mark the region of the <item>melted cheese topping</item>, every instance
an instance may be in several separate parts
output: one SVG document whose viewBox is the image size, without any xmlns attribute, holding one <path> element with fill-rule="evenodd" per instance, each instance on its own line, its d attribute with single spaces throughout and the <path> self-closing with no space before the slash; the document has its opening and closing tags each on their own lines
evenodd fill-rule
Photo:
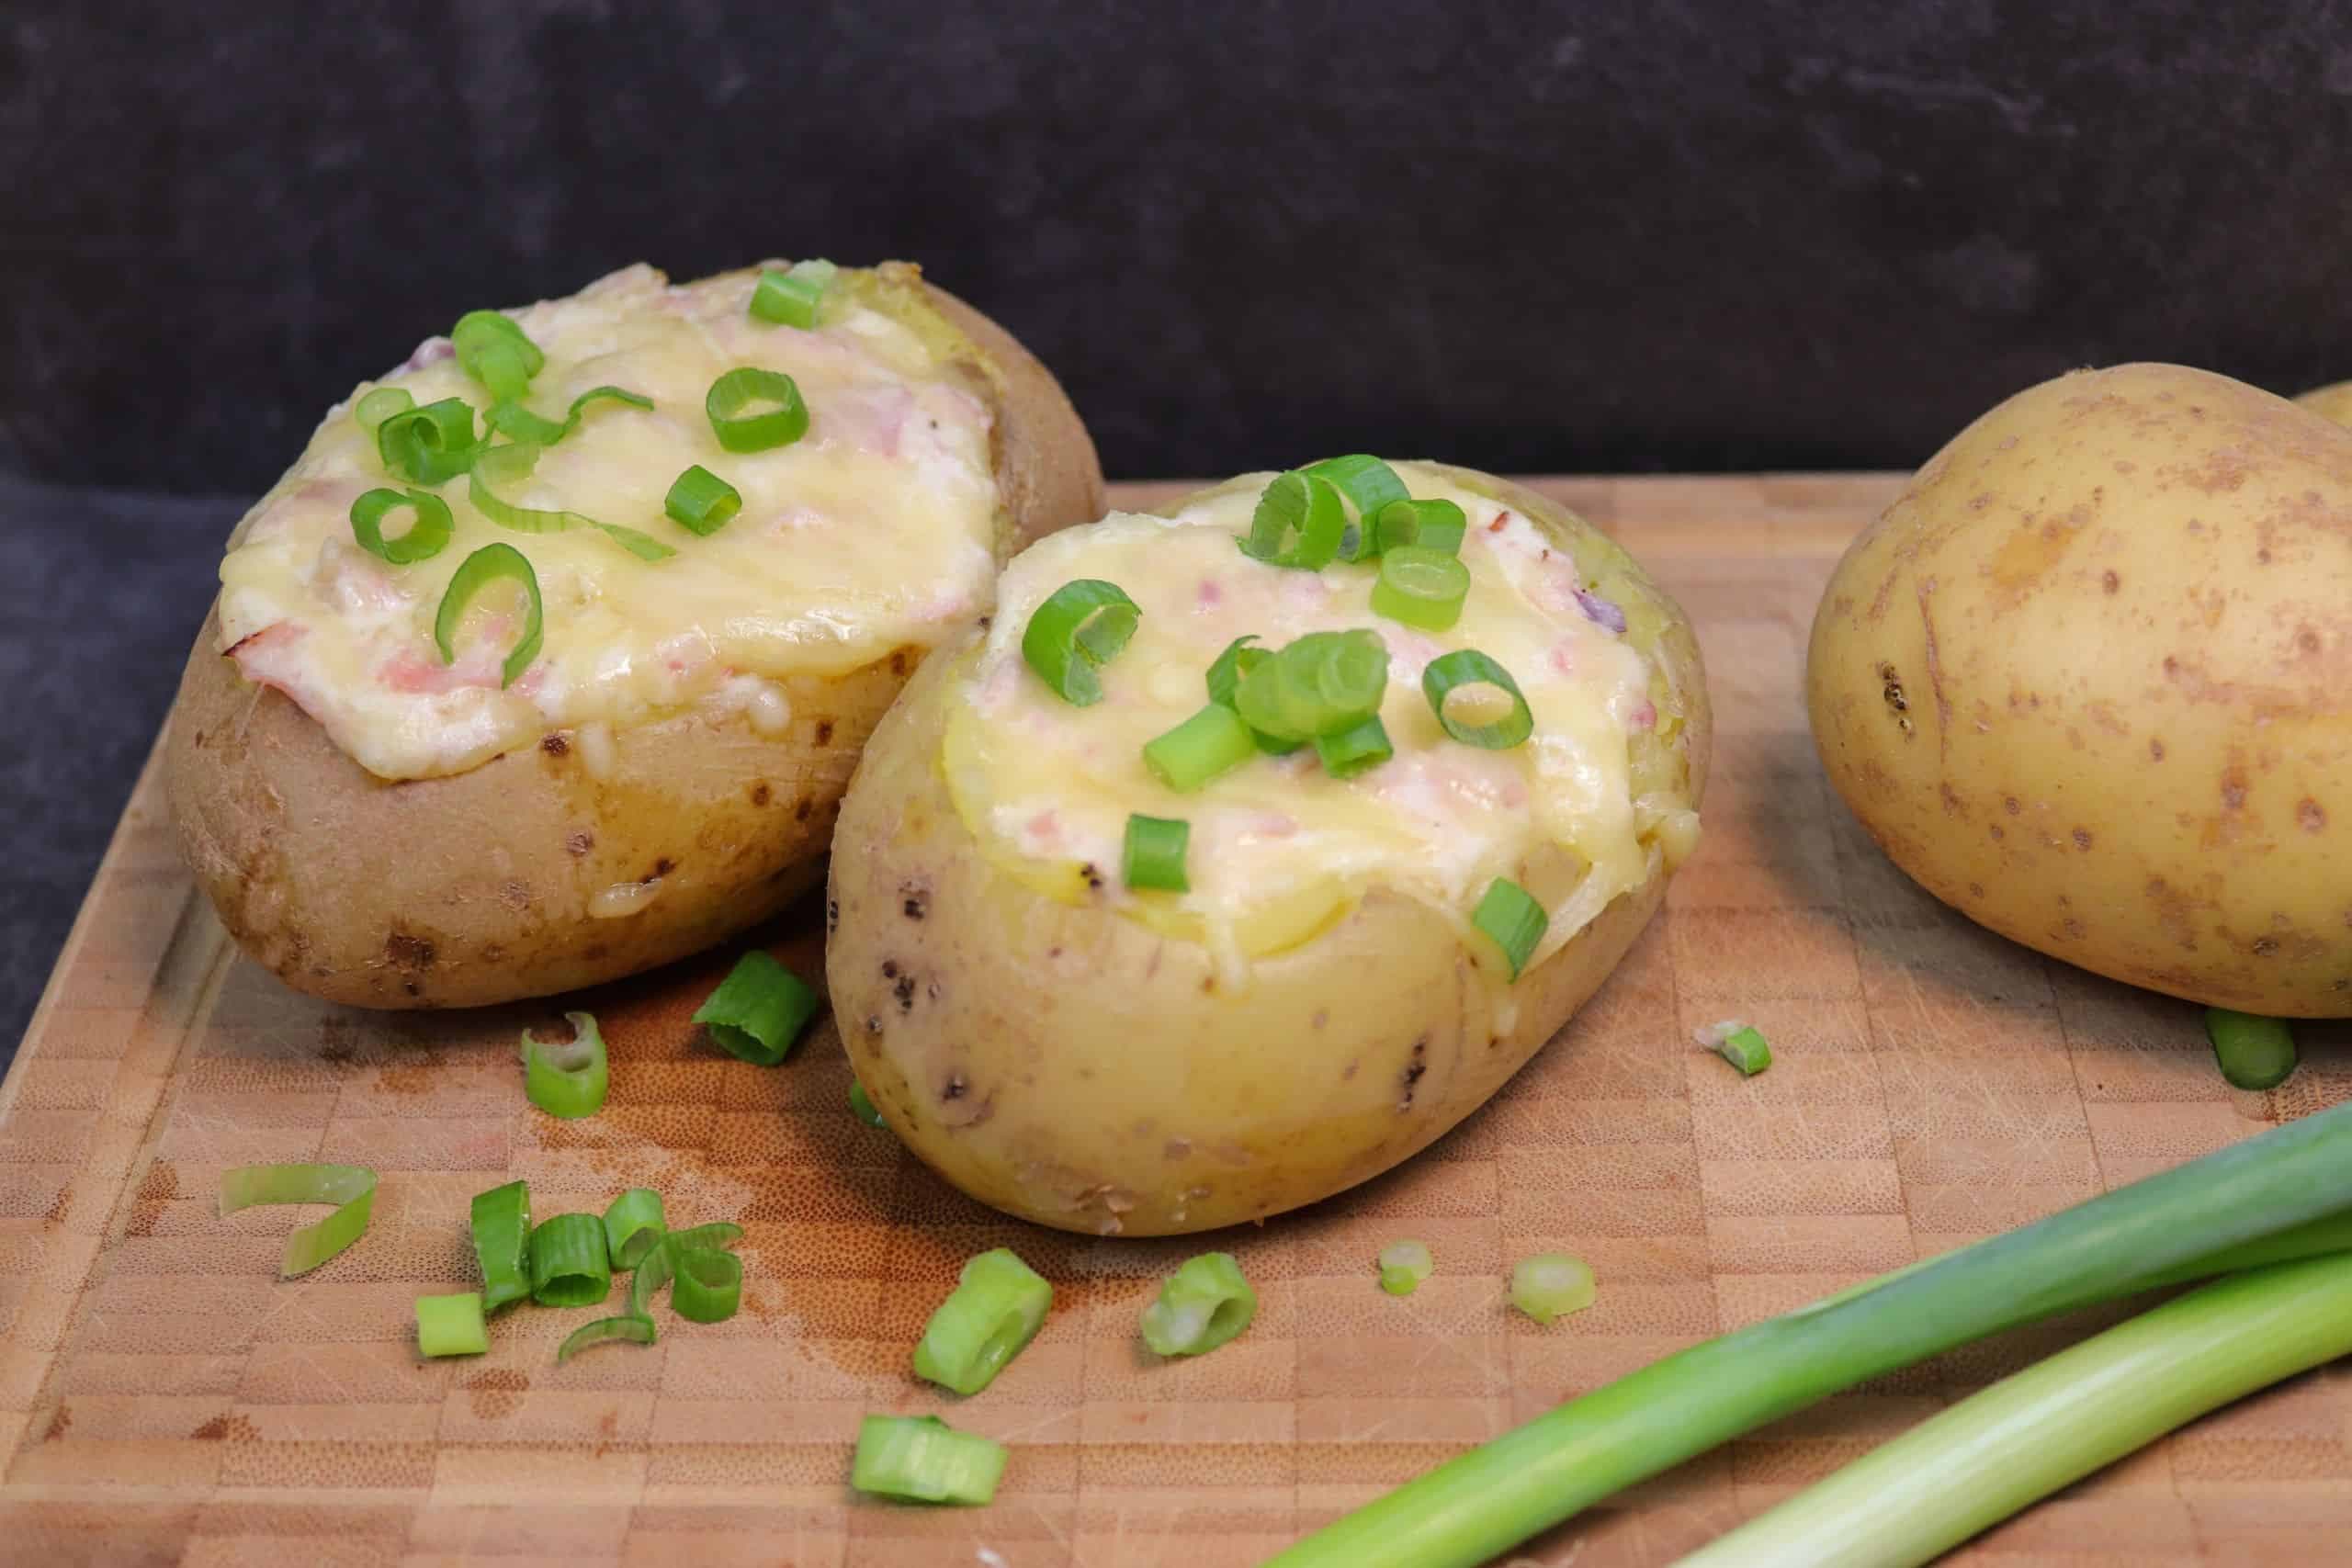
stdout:
<svg viewBox="0 0 2352 1568">
<path fill-rule="evenodd" d="M 1234 483 L 1169 518 L 1125 513 L 1042 540 L 1013 561 L 1000 582 L 1000 612 L 988 639 L 967 667 L 944 745 L 944 767 L 958 809 L 991 857 L 1035 886 L 1068 897 L 1100 880 L 1118 908 L 1165 929 L 1197 937 L 1227 960 L 1302 942 L 1375 886 L 1420 898 L 1463 925 L 1495 876 L 1510 876 L 1546 901 L 1552 921 L 1538 955 L 1555 950 L 1655 865 L 1630 794 L 1629 737 L 1656 724 L 1647 659 L 1586 612 L 1574 561 L 1528 519 L 1414 464 L 1394 465 L 1415 496 L 1457 502 L 1470 523 L 1461 555 L 1473 580 L 1461 620 L 1445 633 L 1424 633 L 1372 613 L 1374 565 L 1335 565 L 1317 573 L 1270 567 L 1238 551 L 1267 475 Z M 1233 638 L 1251 633 L 1274 649 L 1307 632 L 1372 627 L 1390 650 L 1389 685 L 1381 714 L 1396 755 L 1351 780 L 1330 778 L 1309 747 L 1284 758 L 1256 757 L 1189 795 L 1162 787 L 1143 766 L 1141 746 L 1204 705 L 1206 669 Z M 1032 611 L 1053 590 L 1077 577 L 1116 582 L 1143 612 L 1127 648 L 1100 671 L 1105 698 L 1085 708 L 1065 704 L 1025 664 L 1019 643 Z M 1510 750 L 1484 750 L 1452 740 L 1439 726 L 1419 687 L 1423 668 L 1444 651 L 1480 649 L 1513 673 L 1535 718 L 1532 739 Z M 1127 816 L 1136 812 L 1189 821 L 1189 892 L 1130 894 L 1117 884 Z"/>
<path fill-rule="evenodd" d="M 567 509 L 651 534 L 678 553 L 649 564 L 592 528 L 533 536 L 496 527 L 469 502 L 464 476 L 437 488 L 454 515 L 455 537 L 432 559 L 395 568 L 355 544 L 348 509 L 366 490 L 410 487 L 386 475 L 371 436 L 339 404 L 293 468 L 239 525 L 221 568 L 220 638 L 251 680 L 280 687 L 368 771 L 391 779 L 458 773 L 563 727 L 642 723 L 698 704 L 742 711 L 767 730 L 789 720 L 781 678 L 845 672 L 909 644 L 927 649 L 990 604 L 999 497 L 990 462 L 990 411 L 916 332 L 837 286 L 819 331 L 768 324 L 747 314 L 756 271 L 677 287 L 642 265 L 609 276 L 576 296 L 509 312 L 547 356 L 527 404 L 558 420 L 577 393 L 609 383 L 652 398 L 653 410 L 593 403 L 574 434 L 545 450 L 529 481 L 495 493 L 510 505 Z M 498 669 L 518 625 L 490 592 L 447 666 L 433 643 L 433 620 L 449 579 L 470 552 L 492 541 L 513 545 L 532 560 L 546 606 L 543 652 L 513 686 L 501 690 Z M 808 434 L 793 445 L 750 455 L 722 449 L 705 413 L 705 394 L 719 374 L 748 364 L 792 375 L 812 416 Z M 741 492 L 742 510 L 715 535 L 697 538 L 663 515 L 668 487 L 692 464 L 707 467 Z M 380 384 L 408 388 L 419 405 L 454 395 L 484 411 L 491 400 L 436 338 Z M 403 511 L 384 524 L 394 535 L 411 520 Z"/>
</svg>

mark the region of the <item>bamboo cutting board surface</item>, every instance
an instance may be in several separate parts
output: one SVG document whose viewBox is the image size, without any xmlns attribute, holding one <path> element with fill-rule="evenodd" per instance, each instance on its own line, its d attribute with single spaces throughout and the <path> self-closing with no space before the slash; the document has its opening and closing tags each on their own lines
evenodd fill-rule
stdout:
<svg viewBox="0 0 2352 1568">
<path fill-rule="evenodd" d="M 777 1070 L 722 1057 L 685 1021 L 728 955 L 587 995 L 613 1046 L 609 1107 L 593 1122 L 557 1123 L 525 1105 L 514 1053 L 519 1028 L 556 1021 L 556 1002 L 465 1015 L 369 1015 L 297 998 L 237 955 L 177 863 L 153 767 L 141 782 L 0 1100 L 0 1556 L 34 1564 L 791 1564 L 795 1568 L 1215 1568 L 1255 1562 L 1304 1530 L 1556 1402 L 1683 1346 L 1939 1250 L 2016 1224 L 2352 1093 L 2352 1029 L 2309 1028 L 2300 1073 L 2270 1095 L 2229 1090 L 2214 1070 L 2195 1009 L 2083 976 L 1973 929 L 1904 880 L 1825 787 L 1803 721 L 1800 668 L 1813 606 L 1836 556 L 1896 491 L 1892 477 L 1547 481 L 1544 485 L 1629 544 L 1693 615 L 1709 662 L 1720 734 L 1702 851 L 1672 885 L 1667 909 L 1600 997 L 1487 1108 L 1402 1170 L 1316 1208 L 1206 1242 L 1091 1240 L 1008 1223 L 962 1200 L 845 1109 L 849 1071 L 829 1024 Z M 1956 1558 L 1989 1565 L 2206 1565 L 2352 1560 L 2352 1379 L 2332 1368 L 2218 1415 L 2000 1529 Z M 486 1359 L 422 1363 L 412 1349 L 413 1296 L 469 1287 L 469 1197 L 520 1175 L 540 1217 L 654 1184 L 678 1224 L 734 1217 L 747 1225 L 745 1310 L 722 1326 L 664 1320 L 658 1346 L 602 1348 L 558 1369 L 556 1343 L 592 1313 L 523 1309 L 495 1322 Z M 1849 1393 L 1654 1481 L 1523 1549 L 1526 1568 L 1663 1563 L 1959 1396 L 2116 1314 L 2017 1333 Z M 965 1257 L 1011 1244 L 1056 1283 L 1056 1311 L 1039 1341 L 982 1396 L 956 1403 L 910 1381 L 909 1350 Z M 985 1510 L 919 1510 L 854 1498 L 844 1483 L 860 1415 L 935 1410 L 1013 1449 L 1000 1500 Z M 214 1213 L 223 1167 L 313 1159 L 370 1164 L 382 1173 L 371 1229 L 352 1250 L 299 1281 L 274 1278 L 282 1234 L 319 1210 Z M 1135 1342 L 1135 1318 L 1168 1269 L 1207 1244 L 1237 1251 L 1263 1303 L 1245 1337 L 1196 1363 L 1157 1365 Z M 1540 1330 L 1501 1303 L 1510 1262 L 1547 1247 L 1585 1256 L 1602 1280 L 1595 1308 Z M 1731 1013 L 1762 1025 L 1777 1061 L 1751 1081 L 1690 1044 L 1691 1029 Z M 1375 1289 L 1372 1255 L 1407 1235 L 1430 1243 L 1440 1271 L 1408 1300 Z M 817 923 L 803 917 L 769 934 L 789 964 L 819 976 Z M 1115 502 L 1146 505 L 1183 487 L 1126 486 Z"/>
</svg>

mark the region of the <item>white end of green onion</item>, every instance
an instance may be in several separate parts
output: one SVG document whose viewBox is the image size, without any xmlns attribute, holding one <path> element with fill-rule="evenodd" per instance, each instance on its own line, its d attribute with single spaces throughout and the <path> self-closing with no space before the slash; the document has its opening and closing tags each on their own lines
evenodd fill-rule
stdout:
<svg viewBox="0 0 2352 1568">
<path fill-rule="evenodd" d="M 1581 1260 L 1564 1254 L 1547 1253 L 1522 1258 L 1514 1268 L 1510 1294 L 1511 1304 L 1539 1325 L 1548 1325 L 1557 1316 L 1580 1311 L 1593 1304 L 1598 1291 L 1592 1269 Z"/>
<path fill-rule="evenodd" d="M 1722 1055 L 1746 1076 L 1752 1077 L 1770 1066 L 1771 1055 L 1769 1043 L 1761 1032 L 1747 1022 L 1736 1019 L 1723 1021 L 1693 1032 L 1694 1042 L 1702 1047 Z"/>
<path fill-rule="evenodd" d="M 1410 1295 L 1434 1269 L 1434 1260 L 1430 1249 L 1423 1242 L 1409 1239 L 1393 1243 L 1382 1250 L 1376 1259 L 1382 1290 L 1393 1295 Z"/>
</svg>

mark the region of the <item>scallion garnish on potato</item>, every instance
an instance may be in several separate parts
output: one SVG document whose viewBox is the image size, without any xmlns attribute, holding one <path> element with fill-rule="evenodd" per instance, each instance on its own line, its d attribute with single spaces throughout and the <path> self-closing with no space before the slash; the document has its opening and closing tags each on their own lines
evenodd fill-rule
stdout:
<svg viewBox="0 0 2352 1568">
<path fill-rule="evenodd" d="M 1211 702 L 1181 724 L 1148 741 L 1142 748 L 1142 758 L 1150 773 L 1168 788 L 1182 793 L 1192 793 L 1254 755 L 1259 749 L 1250 728 L 1231 708 Z"/>
<path fill-rule="evenodd" d="M 1494 941 L 1504 955 L 1511 979 L 1516 980 L 1548 929 L 1548 915 L 1543 906 L 1516 883 L 1498 876 L 1490 884 L 1473 914 L 1473 926 Z"/>
<path fill-rule="evenodd" d="M 819 258 L 797 262 L 786 270 L 763 269 L 749 305 L 749 313 L 759 321 L 812 330 L 819 322 L 823 298 L 837 274 L 835 265 Z"/>
<path fill-rule="evenodd" d="M 1140 611 L 1125 592 L 1111 582 L 1081 578 L 1064 584 L 1040 603 L 1024 628 L 1021 646 L 1025 662 L 1052 690 L 1072 705 L 1088 706 L 1102 700 L 1102 693 L 1097 671 L 1124 649 L 1139 622 Z"/>
<path fill-rule="evenodd" d="M 1499 662 L 1477 649 L 1466 649 L 1451 651 L 1430 661 L 1424 669 L 1422 682 L 1424 695 L 1442 728 L 1455 740 L 1484 750 L 1507 750 L 1523 743 L 1533 732 L 1532 710 L 1510 672 Z M 1449 712 L 1449 700 L 1455 693 L 1482 687 L 1491 688 L 1509 701 L 1509 711 L 1500 717 L 1484 724 L 1471 724 Z"/>
<path fill-rule="evenodd" d="M 1237 542 L 1243 553 L 1272 566 L 1317 570 L 1336 558 L 1348 524 L 1340 491 L 1329 479 L 1305 471 L 1295 470 L 1278 475 L 1261 495 L 1249 533 Z"/>
<path fill-rule="evenodd" d="M 799 440 L 808 431 L 810 416 L 795 380 L 786 374 L 749 366 L 728 371 L 713 382 L 706 396 L 706 413 L 720 446 L 732 453 L 752 453 L 786 446 Z"/>
<path fill-rule="evenodd" d="M 513 581 L 522 587 L 526 599 L 523 631 L 501 666 L 502 687 L 510 685 L 538 655 L 543 640 L 543 604 L 537 578 L 527 558 L 511 546 L 495 542 L 473 551 L 459 567 L 448 583 L 435 615 L 434 633 L 435 644 L 445 664 L 455 663 L 455 636 L 467 608 L 476 594 L 497 581 Z"/>
<path fill-rule="evenodd" d="M 1130 888 L 1178 892 L 1189 891 L 1189 878 L 1186 864 L 1190 829 L 1188 821 L 1131 814 L 1126 822 L 1123 850 L 1122 881 Z"/>
<path fill-rule="evenodd" d="M 447 545 L 455 528 L 447 503 L 430 491 L 412 489 L 401 491 L 379 488 L 365 492 L 352 502 L 349 515 L 356 541 L 366 550 L 390 564 L 403 565 L 431 558 Z M 415 513 L 404 534 L 387 540 L 380 529 L 384 518 L 404 508 Z"/>
</svg>

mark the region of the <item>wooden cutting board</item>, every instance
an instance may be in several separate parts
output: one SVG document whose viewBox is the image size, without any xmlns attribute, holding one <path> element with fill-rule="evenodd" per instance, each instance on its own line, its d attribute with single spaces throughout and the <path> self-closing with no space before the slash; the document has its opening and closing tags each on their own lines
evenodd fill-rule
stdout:
<svg viewBox="0 0 2352 1568">
<path fill-rule="evenodd" d="M 364 1014 L 295 997 L 237 955 L 177 863 L 153 766 L 139 785 L 0 1097 L 0 1551 L 22 1563 L 639 1563 L 1222 1568 L 1249 1562 L 1443 1458 L 1666 1352 L 1943 1248 L 2012 1226 L 2352 1092 L 2352 1029 L 2311 1028 L 2300 1073 L 2269 1095 L 2229 1090 L 2214 1070 L 2195 1009 L 2086 976 L 1974 930 L 1904 880 L 1826 789 L 1804 729 L 1799 671 L 1814 603 L 1837 554 L 1895 492 L 1892 477 L 1548 481 L 1544 485 L 1628 543 L 1694 615 L 1709 661 L 1720 733 L 1703 849 L 1672 886 L 1668 908 L 1600 997 L 1485 1110 L 1405 1168 L 1308 1212 L 1222 1237 L 1261 1289 L 1261 1315 L 1244 1339 L 1194 1363 L 1158 1366 L 1136 1344 L 1135 1318 L 1165 1270 L 1203 1244 L 1076 1238 L 1001 1220 L 961 1199 L 846 1111 L 847 1066 L 829 1024 L 776 1070 L 721 1056 L 685 1021 L 729 955 L 587 995 L 614 1052 L 609 1109 L 588 1122 L 554 1122 L 524 1103 L 514 1043 L 557 1003 L 447 1016 Z M 2332 1368 L 2216 1416 L 1994 1532 L 1958 1558 L 1987 1564 L 2208 1565 L 2352 1560 L 2352 1379 Z M 496 1322 L 486 1359 L 425 1363 L 413 1352 L 412 1298 L 471 1285 L 468 1198 L 519 1175 L 541 1216 L 655 1184 L 678 1221 L 742 1220 L 746 1310 L 722 1326 L 664 1320 L 658 1346 L 603 1348 L 559 1369 L 554 1347 L 588 1313 L 522 1310 Z M 1661 1563 L 2112 1313 L 2013 1335 L 1847 1394 L 1658 1479 L 1528 1546 L 1528 1568 Z M 1012 1244 L 1056 1283 L 1057 1309 L 1039 1341 L 982 1396 L 952 1402 L 910 1380 L 909 1349 L 966 1256 Z M 844 1484 L 858 1417 L 937 1410 L 1013 1448 L 1003 1492 L 987 1510 L 921 1510 L 855 1499 Z M 371 1230 L 352 1250 L 299 1281 L 273 1274 L 291 1211 L 214 1212 L 224 1166 L 316 1159 L 374 1165 L 382 1175 Z M 1598 1306 L 1541 1330 L 1502 1304 L 1511 1260 L 1550 1247 L 1588 1258 L 1602 1280 Z M 1690 1043 L 1691 1029 L 1731 1013 L 1757 1021 L 1774 1041 L 1775 1066 L 1750 1082 Z M 1440 1272 L 1409 1300 L 1374 1288 L 1374 1252 L 1408 1235 L 1432 1245 Z M 813 921 L 766 933 L 802 974 L 820 974 Z M 1125 486 L 1114 501 L 1143 505 L 1182 486 Z"/>
</svg>

